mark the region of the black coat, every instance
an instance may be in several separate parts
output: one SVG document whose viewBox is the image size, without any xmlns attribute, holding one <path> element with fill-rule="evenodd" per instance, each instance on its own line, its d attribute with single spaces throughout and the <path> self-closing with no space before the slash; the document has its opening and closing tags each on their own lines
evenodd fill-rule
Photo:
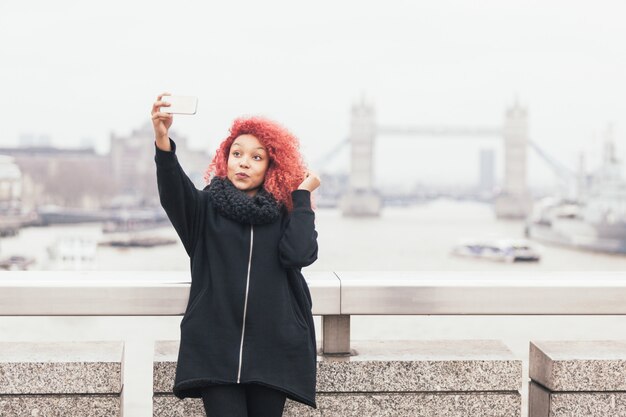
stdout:
<svg viewBox="0 0 626 417">
<path fill-rule="evenodd" d="M 224 383 L 258 383 L 283 391 L 291 399 L 317 408 L 315 400 L 316 372 L 316 344 L 310 291 L 300 269 L 317 260 L 317 236 L 309 190 L 294 190 L 291 195 L 294 208 L 290 215 L 283 206 L 279 219 L 269 224 L 244 224 L 219 215 L 206 190 L 197 189 L 182 169 L 175 154 L 175 143 L 170 139 L 172 151 L 164 151 L 155 146 L 155 160 L 160 201 L 190 257 L 191 281 L 190 295 L 185 314 L 180 324 L 181 336 L 173 393 L 179 398 L 201 398 L 201 387 Z"/>
</svg>

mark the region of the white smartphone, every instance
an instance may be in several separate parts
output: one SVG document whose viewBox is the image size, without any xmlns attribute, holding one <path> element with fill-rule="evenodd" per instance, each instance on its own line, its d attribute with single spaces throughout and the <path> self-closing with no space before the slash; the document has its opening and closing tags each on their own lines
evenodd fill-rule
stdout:
<svg viewBox="0 0 626 417">
<path fill-rule="evenodd" d="M 170 106 L 166 106 L 160 107 L 160 111 L 165 113 L 186 114 L 192 115 L 196 113 L 197 107 L 197 97 L 193 96 L 172 96 L 164 95 L 161 100 L 172 104 Z"/>
</svg>

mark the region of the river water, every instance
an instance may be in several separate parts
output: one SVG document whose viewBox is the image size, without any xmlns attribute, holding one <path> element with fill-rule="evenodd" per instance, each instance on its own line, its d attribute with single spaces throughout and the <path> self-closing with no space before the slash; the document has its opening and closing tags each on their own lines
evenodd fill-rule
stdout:
<svg viewBox="0 0 626 417">
<path fill-rule="evenodd" d="M 481 203 L 438 200 L 409 207 L 385 207 L 379 218 L 344 218 L 337 209 L 317 209 L 316 216 L 319 249 L 317 262 L 303 270 L 304 276 L 309 271 L 398 271 L 402 270 L 495 271 L 615 271 L 626 270 L 626 256 L 590 253 L 561 247 L 536 244 L 543 258 L 537 263 L 503 263 L 454 257 L 450 255 L 450 249 L 460 238 L 523 237 L 523 222 L 497 220 L 490 205 Z M 351 337 L 356 347 L 359 340 L 472 339 L 500 339 L 508 346 L 516 357 L 524 361 L 522 392 L 523 416 L 527 414 L 528 340 L 626 339 L 626 317 L 612 316 L 353 316 L 351 320 Z M 125 408 L 128 415 L 135 417 L 151 416 L 152 341 L 178 339 L 180 317 L 0 317 L 0 341 L 15 341 L 125 340 Z M 189 270 L 188 257 L 179 241 L 175 244 L 147 249 L 120 249 L 101 246 L 97 248 L 95 262 L 83 264 L 84 269 L 111 270 Z M 0 239 L 0 255 L 27 254 L 38 259 L 32 269 L 45 270 L 63 267 L 48 260 L 47 247 L 61 236 L 79 236 L 97 240 L 105 238 L 98 224 L 23 229 L 18 236 Z M 164 227 L 153 232 L 162 236 L 177 237 L 172 227 Z M 319 341 L 320 318 L 315 316 Z"/>
</svg>

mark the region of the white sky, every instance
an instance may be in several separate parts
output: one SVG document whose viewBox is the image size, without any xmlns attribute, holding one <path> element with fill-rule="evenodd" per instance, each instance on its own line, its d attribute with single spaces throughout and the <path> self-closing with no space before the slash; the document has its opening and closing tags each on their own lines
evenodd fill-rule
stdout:
<svg viewBox="0 0 626 417">
<path fill-rule="evenodd" d="M 619 1 L 415 1 L 222 1 L 218 2 L 145 0 L 73 1 L 1 0 L 0 5 L 0 110 L 2 125 L 0 145 L 15 145 L 20 134 L 49 134 L 56 145 L 77 146 L 84 137 L 95 141 L 100 151 L 107 151 L 110 132 L 124 135 L 148 121 L 151 104 L 161 91 L 199 96 L 198 115 L 175 117 L 174 130 L 189 137 L 192 147 L 214 150 L 225 136 L 233 118 L 245 114 L 263 114 L 282 122 L 299 136 L 307 159 L 315 170 L 315 162 L 348 133 L 350 105 L 363 94 L 375 103 L 378 123 L 388 125 L 432 124 L 500 126 L 505 108 L 517 98 L 530 109 L 530 136 L 564 164 L 575 166 L 578 151 L 588 152 L 590 165 L 601 155 L 601 135 L 608 122 L 613 122 L 619 156 L 626 155 L 626 24 L 626 3 Z M 471 183 L 477 180 L 479 148 L 486 146 L 501 152 L 500 141 L 468 139 L 403 139 L 378 136 L 375 169 L 376 183 Z M 529 165 L 531 184 L 551 183 L 553 175 L 534 154 Z M 334 170 L 348 169 L 345 149 L 327 168 Z"/>
</svg>

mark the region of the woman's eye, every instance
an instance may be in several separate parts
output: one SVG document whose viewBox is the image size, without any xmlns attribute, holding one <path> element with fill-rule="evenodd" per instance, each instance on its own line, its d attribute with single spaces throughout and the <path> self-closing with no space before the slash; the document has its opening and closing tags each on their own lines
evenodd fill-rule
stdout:
<svg viewBox="0 0 626 417">
<path fill-rule="evenodd" d="M 257 155 L 258 156 L 254 156 L 260 158 L 257 160 L 261 160 L 261 157 Z"/>
</svg>

